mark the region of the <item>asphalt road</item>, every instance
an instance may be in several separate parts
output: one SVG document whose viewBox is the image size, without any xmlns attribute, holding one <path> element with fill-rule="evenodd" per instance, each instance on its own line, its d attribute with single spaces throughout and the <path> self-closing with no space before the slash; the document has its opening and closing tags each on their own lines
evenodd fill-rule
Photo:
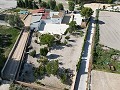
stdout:
<svg viewBox="0 0 120 90">
<path fill-rule="evenodd" d="M 3 77 L 6 79 L 11 80 L 9 79 L 13 80 L 17 70 L 18 70 L 18 67 L 23 53 L 25 45 L 27 40 L 28 34 L 28 32 L 23 32 L 23 33 L 17 47 L 16 48 L 12 56 L 9 60 L 4 70 Z"/>
</svg>

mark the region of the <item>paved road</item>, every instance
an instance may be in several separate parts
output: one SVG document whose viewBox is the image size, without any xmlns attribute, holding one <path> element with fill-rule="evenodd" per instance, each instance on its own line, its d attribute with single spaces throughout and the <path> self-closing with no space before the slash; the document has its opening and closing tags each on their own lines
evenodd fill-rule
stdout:
<svg viewBox="0 0 120 90">
<path fill-rule="evenodd" d="M 22 56 L 24 49 L 27 39 L 28 35 L 28 32 L 23 32 L 23 33 L 17 47 L 16 48 L 12 56 L 9 60 L 4 70 L 3 77 L 9 80 L 12 79 L 14 79 L 14 75 L 15 75 L 17 70 Z"/>
</svg>

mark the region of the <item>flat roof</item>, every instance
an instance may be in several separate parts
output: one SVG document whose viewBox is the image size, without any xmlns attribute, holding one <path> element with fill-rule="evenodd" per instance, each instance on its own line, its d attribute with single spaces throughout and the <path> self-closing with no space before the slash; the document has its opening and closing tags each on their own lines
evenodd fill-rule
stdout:
<svg viewBox="0 0 120 90">
<path fill-rule="evenodd" d="M 41 25 L 43 26 L 39 28 L 41 29 L 39 30 L 38 31 L 43 34 L 48 33 L 53 34 L 57 34 L 61 35 L 64 34 L 64 33 L 69 26 L 70 25 L 62 24 L 54 24 L 42 23 Z"/>
<path fill-rule="evenodd" d="M 42 14 L 35 14 L 33 15 L 32 16 L 31 23 L 33 23 L 37 22 L 41 20 Z"/>
</svg>

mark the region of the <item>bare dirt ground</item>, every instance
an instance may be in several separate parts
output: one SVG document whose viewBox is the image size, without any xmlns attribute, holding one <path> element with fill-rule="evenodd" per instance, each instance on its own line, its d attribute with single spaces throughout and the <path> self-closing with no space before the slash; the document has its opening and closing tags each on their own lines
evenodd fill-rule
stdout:
<svg viewBox="0 0 120 90">
<path fill-rule="evenodd" d="M 91 83 L 91 90 L 120 90 L 120 74 L 109 73 L 107 72 L 93 70 L 92 72 Z"/>
<path fill-rule="evenodd" d="M 88 7 L 92 8 L 93 12 L 94 11 L 99 8 L 101 8 L 102 9 L 105 4 L 106 9 L 109 5 L 110 7 L 110 4 L 106 4 L 96 3 L 87 3 L 89 4 L 85 4 L 84 7 Z M 96 14 L 95 12 L 94 15 L 92 16 L 97 16 L 95 14 Z"/>
<path fill-rule="evenodd" d="M 102 44 L 109 47 L 119 50 L 120 50 L 120 28 L 119 30 L 120 26 L 120 20 L 119 16 L 120 18 L 120 13 L 115 12 L 101 11 L 100 12 L 99 18 L 100 30 L 100 44 Z"/>
<path fill-rule="evenodd" d="M 76 37 L 71 35 L 70 38 L 70 40 L 68 42 L 68 46 L 59 46 L 53 47 L 51 51 L 47 54 L 48 59 L 51 60 L 58 60 L 61 65 L 58 65 L 62 68 L 63 67 L 66 69 L 71 69 L 69 70 L 73 71 L 74 76 L 76 72 L 76 65 L 78 62 L 80 56 L 80 52 L 81 52 L 84 39 L 83 38 L 85 37 Z M 60 88 L 61 88 L 61 90 L 63 90 L 65 88 L 71 89 L 70 88 L 72 87 L 68 85 L 66 85 L 61 83 L 60 79 L 56 78 L 58 77 L 53 76 L 47 77 L 47 76 L 42 80 L 39 81 L 43 83 L 44 83 L 49 86 Z"/>
</svg>

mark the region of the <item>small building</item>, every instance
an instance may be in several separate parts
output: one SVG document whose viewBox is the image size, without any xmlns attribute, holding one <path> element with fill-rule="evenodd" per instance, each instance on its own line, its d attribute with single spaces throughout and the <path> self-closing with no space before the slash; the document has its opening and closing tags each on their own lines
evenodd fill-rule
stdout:
<svg viewBox="0 0 120 90">
<path fill-rule="evenodd" d="M 61 11 L 59 12 L 50 12 L 51 23 L 52 22 L 54 24 L 61 24 L 62 21 L 64 17 L 65 13 L 66 12 Z"/>
<path fill-rule="evenodd" d="M 42 14 L 38 13 L 34 14 L 33 13 L 30 26 L 30 30 L 38 30 L 39 27 L 41 23 Z"/>
</svg>

